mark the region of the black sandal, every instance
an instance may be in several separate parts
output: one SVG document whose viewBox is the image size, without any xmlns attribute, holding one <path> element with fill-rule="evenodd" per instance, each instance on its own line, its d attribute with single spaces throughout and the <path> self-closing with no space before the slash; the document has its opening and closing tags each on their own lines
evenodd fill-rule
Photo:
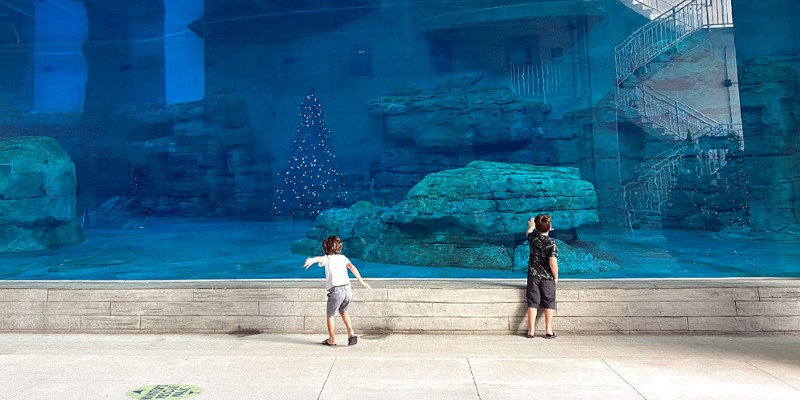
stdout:
<svg viewBox="0 0 800 400">
<path fill-rule="evenodd" d="M 525 337 L 528 338 L 534 338 L 535 336 L 535 334 L 532 334 L 527 331 L 526 332 Z"/>
<path fill-rule="evenodd" d="M 336 346 L 336 344 L 335 343 L 331 343 L 330 344 L 329 339 L 326 339 L 320 343 L 327 346 Z"/>
<path fill-rule="evenodd" d="M 554 339 L 558 336 L 557 335 L 554 330 L 554 332 L 551 334 L 545 334 L 545 339 Z"/>
<path fill-rule="evenodd" d="M 358 338 L 358 336 L 353 336 L 348 338 L 348 346 L 352 346 L 357 344 Z"/>
</svg>

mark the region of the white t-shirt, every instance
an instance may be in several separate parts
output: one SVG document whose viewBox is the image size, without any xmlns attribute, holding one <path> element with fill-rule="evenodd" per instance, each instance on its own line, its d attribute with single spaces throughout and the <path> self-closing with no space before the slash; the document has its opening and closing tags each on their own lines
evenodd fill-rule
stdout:
<svg viewBox="0 0 800 400">
<path fill-rule="evenodd" d="M 348 274 L 347 265 L 350 264 L 350 260 L 345 256 L 341 254 L 335 254 L 333 255 L 327 255 L 323 257 L 323 264 L 325 268 L 326 280 L 326 290 L 327 290 L 335 286 L 350 285 L 350 279 Z"/>
</svg>

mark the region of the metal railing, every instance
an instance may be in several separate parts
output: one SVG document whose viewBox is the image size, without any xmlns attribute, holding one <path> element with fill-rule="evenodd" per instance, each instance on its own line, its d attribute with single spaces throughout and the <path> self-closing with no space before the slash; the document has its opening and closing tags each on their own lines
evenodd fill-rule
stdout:
<svg viewBox="0 0 800 400">
<path fill-rule="evenodd" d="M 681 103 L 644 85 L 631 87 L 627 84 L 625 89 L 620 89 L 618 100 L 623 105 L 634 109 L 646 120 L 670 133 L 677 143 L 670 149 L 644 162 L 637 167 L 632 180 L 622 187 L 624 208 L 627 228 L 631 234 L 635 225 L 658 220 L 659 225 L 663 206 L 668 201 L 676 171 L 683 166 L 683 160 L 688 154 L 688 146 L 695 146 L 702 137 L 739 136 L 741 149 L 741 132 L 737 132 L 734 126 L 720 123 L 692 107 Z M 632 0 L 655 10 L 653 20 L 636 31 L 615 49 L 616 76 L 618 87 L 638 69 L 700 29 L 716 27 L 729 27 L 733 25 L 731 13 L 730 0 L 686 0 L 667 10 L 660 9 L 666 2 L 658 0 Z M 697 149 L 695 156 L 700 160 L 701 170 L 697 171 L 701 176 L 715 174 L 726 162 L 727 148 Z"/>
<path fill-rule="evenodd" d="M 706 17 L 705 21 L 706 27 L 712 28 L 733 27 L 732 6 L 732 0 L 705 0 L 706 4 Z"/>
<path fill-rule="evenodd" d="M 579 65 L 573 62 L 566 62 L 562 63 L 530 64 L 510 65 L 507 69 L 511 79 L 512 94 L 516 97 L 531 97 L 540 98 L 545 101 L 550 98 L 565 98 L 582 96 L 584 92 L 583 82 L 580 78 Z"/>
<path fill-rule="evenodd" d="M 689 106 L 658 92 L 643 84 L 633 87 L 629 87 L 620 93 L 620 100 L 622 104 L 635 110 L 644 118 L 655 125 L 663 128 L 679 140 L 693 140 L 705 135 L 719 136 L 726 133 L 733 129 L 730 125 L 720 123 L 699 111 Z"/>
<path fill-rule="evenodd" d="M 660 223 L 662 207 L 668 200 L 674 179 L 675 172 L 680 168 L 687 144 L 683 141 L 679 143 L 645 163 L 640 164 L 635 171 L 637 178 L 622 186 L 623 206 L 626 223 L 626 229 L 632 234 L 635 225 L 639 224 L 644 220 L 658 218 Z"/>
<path fill-rule="evenodd" d="M 644 66 L 665 51 L 675 46 L 693 33 L 705 28 L 734 26 L 730 9 L 730 0 L 686 0 L 663 12 L 654 19 L 634 32 L 622 43 L 615 48 L 616 84 L 621 84 L 639 68 Z"/>
<path fill-rule="evenodd" d="M 670 133 L 677 144 L 670 149 L 644 162 L 637 167 L 635 173 L 636 179 L 623 186 L 623 200 L 627 228 L 632 231 L 634 224 L 638 224 L 643 217 L 653 219 L 661 215 L 662 205 L 667 202 L 676 170 L 682 166 L 683 158 L 689 154 L 688 146 L 695 146 L 702 137 L 738 137 L 741 147 L 741 134 L 731 124 L 722 124 L 690 106 L 683 104 L 644 85 L 626 89 L 622 102 L 627 106 L 633 108 L 648 121 Z M 701 168 L 697 173 L 701 176 L 715 175 L 726 163 L 727 148 L 696 148 L 695 155 L 700 162 Z"/>
<path fill-rule="evenodd" d="M 671 148 L 636 167 L 634 174 L 635 178 L 622 186 L 623 208 L 628 232 L 632 234 L 635 226 L 645 223 L 660 223 L 663 207 L 669 200 L 676 173 L 685 167 L 684 160 L 688 157 L 696 157 L 699 167 L 690 171 L 704 178 L 719 173 L 720 169 L 728 163 L 727 156 L 730 150 L 725 148 L 706 149 L 698 148 L 695 141 L 684 141 L 676 144 Z"/>
<path fill-rule="evenodd" d="M 639 4 L 653 11 L 653 18 L 657 17 L 669 10 L 675 7 L 675 0 L 665 1 L 667 0 L 629 0 L 635 4 Z"/>
</svg>

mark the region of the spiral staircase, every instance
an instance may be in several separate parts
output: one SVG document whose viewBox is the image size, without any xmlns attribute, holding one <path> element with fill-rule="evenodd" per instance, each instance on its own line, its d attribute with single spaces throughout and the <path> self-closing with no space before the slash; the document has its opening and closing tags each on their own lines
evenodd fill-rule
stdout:
<svg viewBox="0 0 800 400">
<path fill-rule="evenodd" d="M 702 175 L 713 175 L 725 162 L 725 156 L 731 146 L 699 146 L 700 141 L 710 142 L 706 138 L 718 138 L 713 143 L 731 143 L 731 138 L 737 138 L 738 147 L 742 146 L 741 135 L 732 124 L 723 124 L 695 109 L 649 87 L 647 81 L 656 65 L 662 67 L 678 54 L 684 53 L 705 39 L 698 33 L 716 28 L 733 26 L 729 0 L 619 0 L 625 5 L 650 20 L 615 48 L 616 83 L 617 87 L 616 100 L 619 119 L 636 120 L 636 124 L 660 140 L 666 149 L 648 158 L 636 167 L 631 176 L 621 187 L 627 228 L 631 234 L 637 227 L 660 227 L 663 207 L 668 198 L 676 173 L 682 168 L 685 157 L 697 157 L 703 167 L 698 173 Z"/>
</svg>

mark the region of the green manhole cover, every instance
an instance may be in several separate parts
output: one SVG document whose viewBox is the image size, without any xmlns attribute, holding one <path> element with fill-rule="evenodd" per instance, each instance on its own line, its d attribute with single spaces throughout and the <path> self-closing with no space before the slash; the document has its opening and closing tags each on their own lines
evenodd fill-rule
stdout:
<svg viewBox="0 0 800 400">
<path fill-rule="evenodd" d="M 169 384 L 165 385 L 155 385 L 138 388 L 127 393 L 128 398 L 143 400 L 170 399 L 187 399 L 195 396 L 201 393 L 201 389 L 195 386 L 179 384 Z"/>
</svg>

